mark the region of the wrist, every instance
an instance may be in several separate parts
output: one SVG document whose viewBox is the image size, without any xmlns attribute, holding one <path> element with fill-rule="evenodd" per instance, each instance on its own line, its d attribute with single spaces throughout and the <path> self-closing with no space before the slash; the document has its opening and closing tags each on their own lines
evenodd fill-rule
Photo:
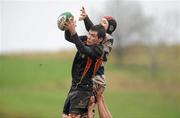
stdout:
<svg viewBox="0 0 180 118">
<path fill-rule="evenodd" d="M 84 17 L 84 21 L 85 20 L 89 19 L 88 15 L 85 15 Z"/>
<path fill-rule="evenodd" d="M 97 98 L 97 102 L 104 102 L 104 99 L 102 95 L 99 95 Z"/>
<path fill-rule="evenodd" d="M 71 36 L 75 35 L 77 32 L 75 31 L 71 31 Z"/>
</svg>

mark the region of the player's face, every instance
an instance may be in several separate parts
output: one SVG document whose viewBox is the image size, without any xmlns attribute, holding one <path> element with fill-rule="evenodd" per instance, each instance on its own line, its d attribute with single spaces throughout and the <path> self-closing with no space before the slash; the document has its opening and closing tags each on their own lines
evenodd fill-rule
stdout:
<svg viewBox="0 0 180 118">
<path fill-rule="evenodd" d="M 98 38 L 98 33 L 95 31 L 91 31 L 90 29 L 89 34 L 87 41 L 87 45 L 91 45 L 98 44 L 101 42 L 101 38 Z"/>
<path fill-rule="evenodd" d="M 108 28 L 109 24 L 106 18 L 102 18 L 100 23 L 105 29 L 106 31 Z"/>
</svg>

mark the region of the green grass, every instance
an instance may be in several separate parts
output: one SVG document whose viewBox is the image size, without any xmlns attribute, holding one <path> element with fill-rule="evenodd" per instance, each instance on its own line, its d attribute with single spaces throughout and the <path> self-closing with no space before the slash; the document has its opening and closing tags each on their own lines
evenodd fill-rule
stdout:
<svg viewBox="0 0 180 118">
<path fill-rule="evenodd" d="M 180 117 L 180 113 L 179 111 L 180 105 L 179 107 L 180 101 L 179 103 L 180 95 L 174 94 L 176 96 L 172 96 L 174 95 L 170 93 L 160 93 L 155 91 L 153 92 L 138 92 L 134 91 L 129 92 L 125 91 L 120 91 L 118 92 L 112 92 L 107 93 L 105 97 L 106 97 L 109 107 L 112 112 L 113 116 L 116 118 L 120 117 L 125 118 L 176 118 Z"/>
<path fill-rule="evenodd" d="M 73 57 L 72 53 L 70 56 L 66 56 L 61 57 L 55 56 L 46 56 L 49 58 L 41 58 L 41 56 L 37 58 L 33 57 L 34 56 L 26 57 L 19 56 L 13 57 L 0 57 L 0 118 L 60 118 L 65 98 L 69 89 L 71 80 L 71 68 Z M 156 79 L 151 79 L 149 72 L 149 68 L 142 64 L 137 65 L 129 64 L 125 66 L 119 68 L 111 59 L 107 66 L 106 73 L 108 84 L 107 90 L 105 93 L 105 98 L 107 102 L 109 108 L 112 113 L 114 118 L 180 118 L 180 95 L 179 93 L 180 89 L 179 85 L 180 81 L 179 75 L 176 74 L 179 72 L 172 71 L 168 72 L 170 68 L 163 68 L 158 70 L 158 75 Z M 169 78 L 174 77 L 178 76 L 174 80 Z"/>
<path fill-rule="evenodd" d="M 26 84 L 38 84 L 43 81 L 56 80 L 57 80 L 61 81 L 62 79 L 70 77 L 71 62 L 70 61 L 60 60 L 31 60 L 13 59 L 7 59 L 5 60 L 0 60 L 1 66 L 1 76 L 0 83 L 2 86 L 9 85 L 14 86 L 19 85 L 23 85 L 25 81 Z"/>
<path fill-rule="evenodd" d="M 31 59 L 1 59 L 0 62 L 1 67 L 0 84 L 0 104 L 1 102 L 0 111 L 1 117 L 8 118 L 16 116 L 17 118 L 21 117 L 26 118 L 26 117 L 31 118 L 45 118 L 58 117 L 60 114 L 60 108 L 62 108 L 64 100 L 69 88 L 70 84 L 70 77 L 71 61 L 67 60 L 51 60 L 47 59 L 43 60 Z"/>
</svg>

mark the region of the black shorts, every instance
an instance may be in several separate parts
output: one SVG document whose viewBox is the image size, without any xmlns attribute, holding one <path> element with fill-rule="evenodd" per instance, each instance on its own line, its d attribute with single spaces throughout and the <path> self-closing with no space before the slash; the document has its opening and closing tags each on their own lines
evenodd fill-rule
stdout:
<svg viewBox="0 0 180 118">
<path fill-rule="evenodd" d="M 69 115 L 69 113 L 77 114 L 81 115 L 87 112 L 88 111 L 88 107 L 89 99 L 92 95 L 93 97 L 93 92 L 85 91 L 81 91 L 77 90 L 75 91 L 70 91 L 65 101 L 64 107 L 63 110 L 63 114 Z"/>
</svg>

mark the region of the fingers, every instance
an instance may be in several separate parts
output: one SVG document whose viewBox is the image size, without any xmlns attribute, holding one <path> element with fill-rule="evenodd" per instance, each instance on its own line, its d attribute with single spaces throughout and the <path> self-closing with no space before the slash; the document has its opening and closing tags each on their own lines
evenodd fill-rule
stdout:
<svg viewBox="0 0 180 118">
<path fill-rule="evenodd" d="M 65 26 L 67 27 L 75 25 L 76 27 L 76 21 L 75 20 L 73 21 L 69 20 L 65 22 L 64 25 Z"/>
<path fill-rule="evenodd" d="M 72 36 L 73 35 L 76 33 L 76 28 L 75 30 L 76 25 L 76 21 L 68 21 L 64 23 L 64 26 L 67 31 L 68 29 Z"/>
<path fill-rule="evenodd" d="M 67 22 L 65 22 L 64 25 L 65 28 L 69 29 L 70 24 Z"/>
<path fill-rule="evenodd" d="M 79 10 L 83 13 L 85 13 L 85 9 L 83 5 L 82 8 Z"/>
<path fill-rule="evenodd" d="M 86 12 L 82 9 L 79 10 L 83 13 L 84 13 Z"/>
<path fill-rule="evenodd" d="M 87 15 L 85 9 L 83 5 L 81 9 L 80 8 L 81 13 L 79 18 L 79 22 L 80 21 L 84 20 Z"/>
<path fill-rule="evenodd" d="M 83 7 L 82 5 L 82 9 L 85 11 L 84 5 Z"/>
<path fill-rule="evenodd" d="M 85 17 L 87 15 L 83 13 L 79 15 L 82 17 Z"/>
<path fill-rule="evenodd" d="M 97 96 L 102 95 L 105 89 L 106 88 L 102 86 L 98 84 L 97 83 L 95 91 Z"/>
</svg>

